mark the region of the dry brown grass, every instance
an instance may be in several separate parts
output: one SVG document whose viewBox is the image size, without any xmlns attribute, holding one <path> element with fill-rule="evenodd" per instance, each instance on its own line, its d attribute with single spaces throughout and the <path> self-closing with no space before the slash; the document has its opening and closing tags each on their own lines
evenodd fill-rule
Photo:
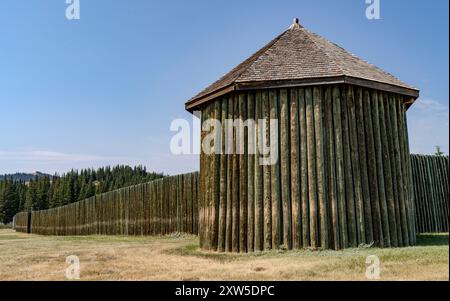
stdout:
<svg viewBox="0 0 450 301">
<path fill-rule="evenodd" d="M 31 235 L 15 232 L 11 230 L 0 230 L 0 280 L 64 280 L 64 272 L 67 266 L 65 260 L 68 255 L 77 255 L 81 262 L 81 280 L 365 280 L 365 260 L 368 255 L 377 255 L 381 261 L 381 280 L 449 280 L 449 257 L 448 234 L 432 235 L 423 235 L 419 237 L 420 244 L 415 247 L 388 249 L 371 248 L 367 249 L 350 249 L 342 251 L 274 251 L 251 254 L 229 254 L 199 251 L 197 236 L 137 237 L 105 236 L 65 237 L 55 237 Z"/>
</svg>

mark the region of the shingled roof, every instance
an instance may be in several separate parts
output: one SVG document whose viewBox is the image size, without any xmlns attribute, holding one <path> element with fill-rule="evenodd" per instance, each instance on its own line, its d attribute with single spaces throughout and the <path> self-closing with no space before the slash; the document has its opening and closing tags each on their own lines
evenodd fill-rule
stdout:
<svg viewBox="0 0 450 301">
<path fill-rule="evenodd" d="M 340 83 L 349 83 L 397 93 L 409 96 L 415 100 L 420 93 L 417 89 L 401 81 L 392 75 L 359 58 L 333 43 L 309 31 L 299 24 L 296 18 L 291 27 L 243 62 L 187 102 L 186 109 L 192 111 L 196 106 L 232 91 L 262 88 L 284 87 L 315 84 Z"/>
</svg>

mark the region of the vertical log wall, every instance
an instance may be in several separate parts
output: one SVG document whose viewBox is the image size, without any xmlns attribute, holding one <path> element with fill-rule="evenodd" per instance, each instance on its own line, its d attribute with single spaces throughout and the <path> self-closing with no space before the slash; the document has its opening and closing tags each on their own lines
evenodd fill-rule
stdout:
<svg viewBox="0 0 450 301">
<path fill-rule="evenodd" d="M 411 155 L 414 193 L 415 197 L 416 231 L 420 233 L 439 232 L 449 232 L 449 220 L 448 222 L 449 210 L 449 156 Z"/>
<path fill-rule="evenodd" d="M 120 189 L 95 196 L 85 200 L 49 210 L 33 211 L 31 215 L 31 233 L 47 235 L 89 235 L 93 234 L 116 235 L 162 235 L 177 232 L 193 234 L 198 234 L 198 210 L 197 206 L 198 188 L 198 172 L 168 177 L 150 182 Z M 28 212 L 23 212 L 16 215 L 15 220 L 15 230 L 22 232 L 27 232 Z"/>
<path fill-rule="evenodd" d="M 202 106 L 203 120 L 214 118 L 222 121 L 226 118 L 263 120 L 278 119 L 278 128 L 246 127 L 242 130 L 233 128 L 227 132 L 222 126 L 221 139 L 233 142 L 228 148 L 232 150 L 241 149 L 243 154 L 201 154 L 200 187 L 200 245 L 203 249 L 238 252 L 245 252 L 281 248 L 307 248 L 339 249 L 374 243 L 382 247 L 395 247 L 415 245 L 415 219 L 406 119 L 406 109 L 401 95 L 347 85 L 321 86 L 265 90 L 231 93 Z M 260 151 L 266 151 L 277 136 L 278 160 L 272 165 L 260 165 Z M 256 131 L 256 145 L 261 144 L 255 154 L 249 151 L 249 131 Z M 243 144 L 237 143 L 238 137 L 243 137 Z"/>
<path fill-rule="evenodd" d="M 97 196 L 81 202 L 49 210 L 33 212 L 32 233 L 56 235 L 116 234 L 123 235 L 155 235 L 176 232 L 199 233 L 204 248 L 205 238 L 204 215 L 209 208 L 200 203 L 199 209 L 197 200 L 205 201 L 200 192 L 199 173 L 193 173 L 163 179 L 122 189 Z M 304 108 L 302 95 L 303 89 L 292 89 L 290 93 L 290 193 L 289 202 L 284 203 L 283 216 L 292 216 L 283 223 L 283 229 L 291 229 L 290 232 L 283 230 L 283 240 L 287 239 L 293 249 L 311 246 L 309 229 L 309 205 L 307 181 L 307 168 L 300 168 L 308 164 L 301 158 L 306 156 L 306 142 L 302 143 L 301 137 Z M 445 156 L 410 155 L 414 197 L 414 203 L 409 206 L 414 208 L 415 216 L 413 223 L 418 233 L 437 232 L 448 232 L 448 169 L 449 157 Z M 249 154 L 248 173 L 249 177 L 248 192 L 247 222 L 249 226 L 247 244 L 248 251 L 272 248 L 271 208 L 270 179 L 263 172 L 271 167 L 257 164 L 258 156 Z M 328 105 L 324 111 L 324 147 L 327 160 L 324 164 L 327 194 L 325 200 L 327 223 L 329 248 L 340 249 L 342 242 L 341 237 L 348 237 L 347 230 L 342 228 L 346 215 L 345 203 L 339 199 L 336 161 L 336 141 L 332 106 Z M 355 120 L 351 122 L 353 131 L 359 128 L 353 135 L 352 141 L 357 138 L 357 146 L 352 154 L 357 160 L 352 166 L 352 174 L 360 174 L 361 179 L 354 179 L 355 213 L 358 237 L 365 238 L 365 243 L 373 241 L 374 227 L 367 166 L 366 141 L 361 102 L 355 102 Z M 227 154 L 223 153 L 220 157 L 221 166 L 228 167 L 220 170 L 219 195 L 218 251 L 232 251 L 232 198 L 232 166 Z M 400 191 L 395 184 L 401 182 L 393 175 L 396 162 L 393 153 L 395 142 L 384 150 L 385 195 L 387 200 L 389 231 L 395 246 L 403 242 L 401 206 L 397 199 Z M 15 231 L 28 232 L 29 212 L 21 212 L 14 217 Z M 255 99 L 255 117 L 263 118 L 263 93 L 257 91 Z M 392 121 L 390 114 L 387 118 L 386 132 L 382 131 L 382 141 L 392 141 L 392 133 L 387 130 Z M 332 94 L 336 96 L 340 89 L 324 89 L 325 99 L 330 99 Z M 260 128 L 256 128 L 256 144 L 263 141 L 263 133 Z M 222 102 L 223 116 L 229 116 L 228 103 Z M 223 133 L 223 139 L 234 136 Z"/>
<path fill-rule="evenodd" d="M 14 218 L 14 222 L 13 226 L 16 231 L 25 233 L 27 232 L 28 216 L 28 212 L 21 212 L 17 214 L 16 214 Z"/>
</svg>

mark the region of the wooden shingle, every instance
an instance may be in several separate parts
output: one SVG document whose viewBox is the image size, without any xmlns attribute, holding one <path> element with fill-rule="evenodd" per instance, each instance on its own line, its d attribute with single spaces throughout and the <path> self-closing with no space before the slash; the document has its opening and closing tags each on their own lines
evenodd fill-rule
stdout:
<svg viewBox="0 0 450 301">
<path fill-rule="evenodd" d="M 245 90 L 258 88 L 269 88 L 334 83 L 348 83 L 398 93 L 416 99 L 420 93 L 417 89 L 403 82 L 392 75 L 346 51 L 346 50 L 318 35 L 309 31 L 299 24 L 296 18 L 291 27 L 236 67 L 188 101 L 185 108 L 191 111 L 199 105 L 226 93 L 237 90 Z"/>
</svg>

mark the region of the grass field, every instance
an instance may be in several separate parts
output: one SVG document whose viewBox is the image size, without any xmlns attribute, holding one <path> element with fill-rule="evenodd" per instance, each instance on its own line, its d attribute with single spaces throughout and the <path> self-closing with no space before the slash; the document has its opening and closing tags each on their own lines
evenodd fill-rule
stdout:
<svg viewBox="0 0 450 301">
<path fill-rule="evenodd" d="M 271 251 L 252 254 L 228 254 L 202 251 L 198 249 L 198 238 L 194 236 L 136 237 L 111 236 L 53 237 L 17 233 L 9 229 L 2 229 L 0 233 L 0 280 L 65 280 L 66 256 L 77 255 L 81 263 L 81 280 L 368 280 L 365 276 L 367 255 L 375 255 L 379 257 L 381 264 L 380 280 L 449 280 L 449 248 L 448 233 L 424 235 L 418 236 L 418 246 L 405 248 L 387 249 L 372 248 L 350 249 L 342 251 Z"/>
</svg>

